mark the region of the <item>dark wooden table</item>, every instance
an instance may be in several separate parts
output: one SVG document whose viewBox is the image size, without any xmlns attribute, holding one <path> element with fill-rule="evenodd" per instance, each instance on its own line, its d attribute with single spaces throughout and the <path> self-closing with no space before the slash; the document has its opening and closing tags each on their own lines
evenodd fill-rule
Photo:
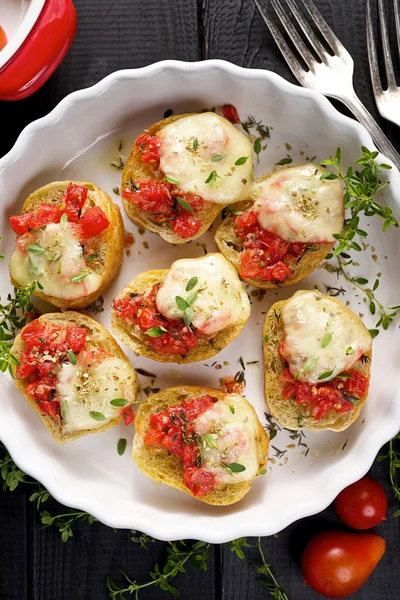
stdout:
<svg viewBox="0 0 400 600">
<path fill-rule="evenodd" d="M 167 58 L 191 61 L 212 58 L 224 59 L 243 66 L 269 69 L 292 81 L 293 77 L 281 57 L 251 0 L 75 0 L 78 17 L 78 32 L 69 53 L 61 66 L 44 87 L 31 98 L 17 103 L 0 103 L 1 124 L 0 156 L 9 150 L 25 125 L 47 113 L 68 93 L 95 83 L 108 74 L 119 69 L 139 67 Z M 105 575 L 121 582 L 120 569 L 140 582 L 145 581 L 154 562 L 163 560 L 166 544 L 161 542 L 152 543 L 147 551 L 130 540 L 131 534 L 127 531 L 115 532 L 99 523 L 78 525 L 72 539 L 64 544 L 55 528 L 43 529 L 33 503 L 29 502 L 30 486 L 19 486 L 13 493 L 0 491 L 0 600 L 106 600 Z M 239 560 L 226 545 L 211 547 L 211 557 L 207 573 L 189 567 L 188 574 L 178 576 L 175 582 L 183 600 L 237 600 L 269 598 L 268 592 L 257 583 L 255 572 L 246 561 Z M 318 596 L 302 582 L 299 560 L 304 543 L 313 533 L 340 526 L 332 506 L 319 515 L 300 521 L 274 537 L 263 539 L 265 557 L 274 565 L 280 583 L 285 587 L 291 600 L 311 600 Z M 372 97 L 366 52 L 365 25 L 365 0 L 314 0 L 356 61 L 355 85 L 362 99 L 400 151 L 400 142 L 397 129 L 379 118 Z M 400 540 L 400 520 L 390 517 L 397 508 L 390 494 L 388 482 L 388 463 L 374 463 L 372 473 L 384 486 L 390 498 L 388 518 L 377 530 L 386 539 L 387 551 L 379 566 L 364 587 L 351 598 L 358 600 L 394 600 L 399 598 L 400 580 L 399 544 Z M 160 589 L 148 588 L 139 596 L 143 600 L 155 600 L 167 597 Z M 249 559 L 258 559 L 256 550 L 248 552 Z"/>
</svg>

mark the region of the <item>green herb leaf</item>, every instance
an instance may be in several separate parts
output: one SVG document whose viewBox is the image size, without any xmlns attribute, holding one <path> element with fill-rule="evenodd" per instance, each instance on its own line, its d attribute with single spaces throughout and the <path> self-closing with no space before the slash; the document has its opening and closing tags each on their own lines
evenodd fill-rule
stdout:
<svg viewBox="0 0 400 600">
<path fill-rule="evenodd" d="M 121 438 L 118 440 L 117 449 L 118 455 L 121 456 L 123 455 L 126 449 L 127 444 L 127 440 L 125 438 Z"/>
<path fill-rule="evenodd" d="M 121 407 L 125 406 L 130 403 L 125 399 L 121 398 L 117 398 L 110 401 L 110 404 L 115 407 Z"/>
<path fill-rule="evenodd" d="M 312 358 L 307 361 L 303 368 L 303 371 L 308 371 L 314 367 L 318 363 L 319 359 L 319 357 L 315 357 L 317 358 Z"/>
<path fill-rule="evenodd" d="M 355 349 L 353 347 L 349 346 L 346 350 L 346 355 L 353 355 L 355 353 Z"/>
<path fill-rule="evenodd" d="M 85 257 L 86 262 L 87 261 L 91 261 L 96 259 L 100 256 L 97 254 L 93 254 L 87 257 Z"/>
<path fill-rule="evenodd" d="M 52 257 L 48 258 L 48 263 L 55 262 L 61 257 L 61 253 L 58 251 L 56 251 L 54 255 Z"/>
<path fill-rule="evenodd" d="M 165 175 L 165 180 L 170 183 L 172 184 L 179 185 L 180 181 L 175 177 L 172 175 Z"/>
<path fill-rule="evenodd" d="M 336 367 L 336 365 L 332 370 L 328 371 L 325 372 L 320 375 L 319 374 L 318 380 L 322 380 L 326 379 L 332 375 Z"/>
<path fill-rule="evenodd" d="M 232 462 L 232 463 L 225 465 L 232 473 L 237 473 L 242 472 L 246 470 L 246 467 L 243 465 L 238 463 Z"/>
<path fill-rule="evenodd" d="M 145 334 L 151 337 L 159 337 L 166 333 L 167 331 L 168 330 L 161 326 L 160 327 L 156 327 L 150 328 L 149 329 L 145 331 Z"/>
<path fill-rule="evenodd" d="M 194 211 L 192 207 L 188 201 L 181 197 L 176 197 L 176 199 L 178 203 L 183 209 L 189 211 L 194 217 Z"/>
<path fill-rule="evenodd" d="M 186 289 L 187 292 L 190 291 L 197 285 L 198 281 L 198 277 L 194 276 L 196 277 L 192 277 L 188 282 L 185 289 Z"/>
<path fill-rule="evenodd" d="M 90 417 L 97 421 L 101 421 L 106 420 L 106 418 L 103 413 L 102 413 L 98 411 L 90 411 L 89 413 Z"/>
<path fill-rule="evenodd" d="M 259 473 L 259 474 L 264 475 L 262 474 L 266 474 L 266 472 L 267 472 L 265 468 L 264 468 L 260 470 Z"/>
<path fill-rule="evenodd" d="M 215 182 L 217 178 L 217 172 L 214 170 L 210 172 L 210 173 L 205 181 L 206 184 L 211 184 Z"/>
<path fill-rule="evenodd" d="M 192 322 L 194 316 L 193 309 L 189 306 L 185 309 L 184 322 L 188 327 Z"/>
<path fill-rule="evenodd" d="M 198 148 L 198 139 L 196 136 L 193 141 L 193 151 L 196 152 Z"/>
<path fill-rule="evenodd" d="M 245 156 L 247 157 L 242 157 L 238 158 L 234 164 L 236 165 L 234 166 L 240 166 L 246 163 L 249 157 L 250 156 Z"/>
<path fill-rule="evenodd" d="M 263 338 L 264 341 L 267 342 L 269 341 L 269 336 L 267 335 L 266 334 Z"/>
<path fill-rule="evenodd" d="M 43 254 L 45 251 L 45 249 L 38 245 L 28 245 L 27 248 L 28 252 L 38 255 Z"/>
<path fill-rule="evenodd" d="M 343 379 L 343 380 L 352 379 L 352 376 L 348 374 L 344 373 L 336 375 L 336 378 Z"/>
<path fill-rule="evenodd" d="M 67 356 L 69 361 L 72 365 L 76 365 L 77 363 L 77 358 L 75 354 L 72 350 L 70 350 L 67 352 Z"/>
<path fill-rule="evenodd" d="M 176 296 L 175 299 L 176 303 L 178 307 L 181 311 L 185 311 L 187 309 L 188 305 L 185 299 L 180 296 Z"/>
<path fill-rule="evenodd" d="M 287 165 L 291 163 L 292 163 L 292 158 L 288 157 L 284 157 L 286 158 L 283 158 L 274 165 L 280 166 Z"/>
<path fill-rule="evenodd" d="M 369 329 L 369 332 L 372 338 L 374 338 L 379 334 L 379 330 L 377 329 Z"/>
<path fill-rule="evenodd" d="M 219 447 L 216 440 L 211 434 L 208 433 L 204 435 L 204 439 L 208 446 L 215 449 L 219 450 Z"/>
<path fill-rule="evenodd" d="M 229 408 L 232 414 L 235 414 L 235 409 L 234 405 L 230 404 L 229 403 Z"/>
<path fill-rule="evenodd" d="M 191 306 L 196 300 L 198 295 L 198 291 L 195 291 L 187 297 L 186 301 L 188 306 Z"/>
<path fill-rule="evenodd" d="M 61 227 L 64 231 L 67 230 L 68 226 L 68 218 L 66 213 L 63 213 L 60 220 L 60 225 Z"/>
<path fill-rule="evenodd" d="M 218 162 L 222 161 L 225 157 L 225 155 L 213 155 L 211 158 L 211 162 Z"/>
<path fill-rule="evenodd" d="M 332 333 L 326 333 L 323 337 L 321 341 L 321 348 L 326 348 L 330 343 L 332 339 Z"/>
<path fill-rule="evenodd" d="M 90 271 L 86 270 L 88 271 L 83 271 L 79 274 L 71 278 L 71 282 L 77 283 L 80 282 L 87 277 L 90 273 Z"/>
</svg>

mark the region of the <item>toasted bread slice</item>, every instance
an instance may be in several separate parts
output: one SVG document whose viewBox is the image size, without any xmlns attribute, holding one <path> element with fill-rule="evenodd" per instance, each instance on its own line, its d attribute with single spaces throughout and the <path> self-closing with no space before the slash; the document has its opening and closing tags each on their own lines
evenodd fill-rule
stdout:
<svg viewBox="0 0 400 600">
<path fill-rule="evenodd" d="M 48 295 L 36 287 L 35 295 L 55 306 L 65 310 L 72 309 L 83 309 L 93 302 L 108 288 L 119 272 L 122 260 L 125 237 L 123 222 L 119 208 L 104 191 L 94 184 L 89 182 L 73 182 L 79 185 L 86 187 L 89 191 L 83 210 L 90 206 L 98 206 L 104 211 L 110 224 L 104 231 L 87 242 L 84 256 L 98 255 L 97 259 L 89 261 L 90 269 L 102 277 L 100 286 L 92 293 L 81 298 L 69 300 Z M 60 204 L 61 197 L 67 189 L 70 181 L 57 181 L 46 185 L 33 192 L 24 203 L 21 214 L 38 209 L 41 203 Z M 20 286 L 10 273 L 12 283 L 16 288 Z"/>
<path fill-rule="evenodd" d="M 113 308 L 111 318 L 112 330 L 116 336 L 132 350 L 139 355 L 161 362 L 172 362 L 180 364 L 184 364 L 206 360 L 216 355 L 232 341 L 243 329 L 249 317 L 245 316 L 238 321 L 215 334 L 210 340 L 200 338 L 197 346 L 189 350 L 185 356 L 160 354 L 153 351 L 148 343 L 148 336 L 137 326 L 128 323 L 120 317 Z M 125 287 L 116 299 L 120 299 L 131 294 L 138 295 L 146 295 L 151 289 L 155 285 L 162 283 L 169 271 L 168 269 L 148 271 L 138 275 L 128 284 Z"/>
<path fill-rule="evenodd" d="M 347 428 L 357 419 L 366 400 L 366 397 L 359 400 L 352 412 L 339 414 L 335 411 L 331 411 L 323 417 L 317 421 L 311 416 L 306 415 L 304 409 L 297 404 L 295 399 L 282 400 L 281 395 L 284 387 L 280 383 L 285 367 L 285 363 L 278 352 L 278 346 L 284 339 L 284 330 L 280 314 L 287 300 L 275 302 L 266 315 L 263 330 L 263 344 L 265 387 L 265 398 L 270 414 L 284 427 L 291 430 L 306 429 L 317 431 L 326 429 L 339 432 Z M 372 349 L 364 353 L 367 360 L 358 363 L 351 368 L 358 371 L 370 379 Z M 343 311 L 353 312 L 334 298 L 331 299 L 339 303 Z M 299 424 L 299 416 L 301 412 L 302 416 Z"/>
<path fill-rule="evenodd" d="M 259 277 L 253 278 L 242 277 L 243 281 L 259 289 L 270 289 L 294 285 L 300 281 L 313 271 L 317 269 L 321 262 L 333 248 L 335 241 L 331 242 L 310 244 L 304 254 L 298 258 L 292 256 L 284 261 L 290 270 L 292 274 L 282 282 L 272 281 L 265 281 Z M 220 251 L 236 268 L 240 275 L 241 265 L 241 254 L 244 242 L 235 232 L 235 223 L 236 215 L 230 212 L 223 222 L 217 229 L 214 238 L 217 245 Z M 236 204 L 233 208 L 244 212 L 250 209 L 254 205 L 254 200 L 241 202 Z M 264 181 L 276 172 L 285 169 L 281 167 L 271 172 L 256 180 L 255 185 Z"/>
<path fill-rule="evenodd" d="M 179 244 L 186 243 L 201 236 L 211 225 L 221 211 L 223 206 L 205 201 L 202 208 L 196 215 L 201 220 L 202 225 L 198 232 L 193 236 L 188 238 L 184 238 L 174 233 L 168 222 L 159 223 L 147 213 L 128 200 L 123 198 L 124 207 L 129 218 L 136 224 L 152 232 L 157 233 L 165 240 L 170 243 Z M 157 169 L 155 169 L 148 163 L 144 163 L 141 159 L 141 149 L 134 143 L 125 164 L 122 176 L 122 190 L 129 186 L 131 181 L 144 180 L 153 180 L 159 182 L 164 181 L 164 174 Z M 152 125 L 147 129 L 143 133 L 153 136 L 165 126 L 180 119 L 195 113 L 188 113 L 180 115 L 172 116 L 163 119 Z"/>
<path fill-rule="evenodd" d="M 40 316 L 38 321 L 64 326 L 71 325 L 84 328 L 87 333 L 87 349 L 101 349 L 111 354 L 113 358 L 119 359 L 126 362 L 131 376 L 131 396 L 135 397 L 138 385 L 138 381 L 136 373 L 120 347 L 106 329 L 96 321 L 88 316 L 75 311 L 70 311 L 62 313 L 51 313 Z M 16 374 L 16 367 L 14 367 L 14 382 L 19 391 L 23 394 L 33 409 L 37 412 L 57 443 L 63 444 L 92 433 L 96 433 L 107 430 L 122 421 L 121 413 L 102 425 L 89 429 L 77 431 L 67 431 L 51 417 L 41 412 L 39 404 L 25 391 L 30 379 L 17 379 Z M 16 336 L 11 352 L 18 360 L 25 348 L 25 343 L 21 336 L 25 328 Z M 121 412 L 127 408 L 128 404 L 117 410 Z"/>
<path fill-rule="evenodd" d="M 144 474 L 156 481 L 166 484 L 183 491 L 193 496 L 183 483 L 183 464 L 181 459 L 162 448 L 151 446 L 147 446 L 144 442 L 144 437 L 149 427 L 150 414 L 162 411 L 172 406 L 181 404 L 184 400 L 190 400 L 208 395 L 221 400 L 229 395 L 222 391 L 203 387 L 178 386 L 161 391 L 146 399 L 140 406 L 135 422 L 136 432 L 133 444 L 132 456 L 135 463 Z M 252 481 L 243 481 L 231 484 L 225 483 L 218 485 L 208 494 L 196 497 L 200 501 L 214 505 L 223 506 L 233 504 L 239 501 L 247 494 L 251 486 Z M 258 422 L 258 429 L 255 437 L 258 461 L 257 477 L 266 467 L 269 440 L 251 404 L 242 398 L 247 405 L 249 410 L 253 412 Z"/>
</svg>

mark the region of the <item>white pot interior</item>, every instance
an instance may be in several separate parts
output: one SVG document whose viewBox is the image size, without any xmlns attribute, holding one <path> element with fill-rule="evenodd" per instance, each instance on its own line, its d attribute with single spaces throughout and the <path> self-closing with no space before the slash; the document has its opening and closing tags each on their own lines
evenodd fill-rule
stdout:
<svg viewBox="0 0 400 600">
<path fill-rule="evenodd" d="M 34 25 L 46 1 L 47 0 L 0 0 L 0 26 L 4 29 L 9 43 L 0 52 L 0 69 L 6 64 L 19 48 L 26 38 Z"/>
</svg>

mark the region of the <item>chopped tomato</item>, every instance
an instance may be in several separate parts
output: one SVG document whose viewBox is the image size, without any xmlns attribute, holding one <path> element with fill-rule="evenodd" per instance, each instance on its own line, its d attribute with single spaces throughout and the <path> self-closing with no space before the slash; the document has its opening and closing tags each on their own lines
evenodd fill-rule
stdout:
<svg viewBox="0 0 400 600">
<path fill-rule="evenodd" d="M 160 159 L 159 153 L 160 145 L 160 139 L 156 136 L 151 136 L 145 133 L 137 138 L 136 143 L 137 147 L 141 153 L 141 160 L 146 163 L 154 162 L 158 166 Z"/>
<path fill-rule="evenodd" d="M 185 469 L 184 473 L 183 482 L 186 487 L 191 491 L 194 496 L 199 496 L 207 494 L 212 491 L 216 484 L 214 475 L 210 472 L 200 467 L 193 466 Z"/>
<path fill-rule="evenodd" d="M 231 104 L 227 104 L 223 105 L 223 114 L 224 118 L 230 121 L 231 123 L 236 124 L 240 124 L 240 121 L 241 122 L 239 117 L 238 112 L 235 106 Z"/>
<path fill-rule="evenodd" d="M 30 211 L 21 215 L 10 217 L 10 226 L 18 235 L 22 235 L 33 229 L 38 229 L 43 226 L 50 223 L 58 223 L 60 220 L 61 214 L 59 206 L 55 204 L 45 203 L 41 203 L 36 211 Z"/>
<path fill-rule="evenodd" d="M 88 193 L 88 189 L 86 187 L 75 184 L 69 184 L 66 192 L 62 196 L 60 202 L 60 207 L 61 211 L 67 215 L 68 221 L 74 223 L 78 223 L 80 215 L 80 212 L 87 198 Z"/>
<path fill-rule="evenodd" d="M 201 196 L 193 193 L 184 193 L 176 186 L 167 182 L 157 182 L 153 180 L 140 180 L 133 184 L 122 192 L 122 197 L 135 204 L 140 209 L 150 213 L 153 219 L 157 222 L 168 222 L 172 228 L 175 234 L 183 238 L 187 238 L 196 234 L 201 227 L 201 220 L 196 216 L 195 211 L 200 210 L 204 202 Z M 181 205 L 189 205 L 190 209 L 186 208 Z"/>
<path fill-rule="evenodd" d="M 159 329 L 157 337 L 148 336 L 148 343 L 151 349 L 158 354 L 173 355 L 185 355 L 189 349 L 195 348 L 198 343 L 198 337 L 195 332 L 180 319 L 176 320 L 169 320 L 159 313 L 156 303 L 156 296 L 159 286 L 155 285 L 147 296 L 126 296 L 114 302 L 114 308 L 119 317 L 128 322 L 138 325 L 144 333 L 151 329 Z"/>
<path fill-rule="evenodd" d="M 244 242 L 242 251 L 240 257 L 241 263 L 240 274 L 244 277 L 258 277 L 266 281 L 283 281 L 291 275 L 291 270 L 284 261 L 294 256 L 297 257 L 302 255 L 307 248 L 307 244 L 287 242 L 275 234 L 263 229 L 258 222 L 257 216 L 251 209 L 236 217 L 235 222 L 235 232 Z"/>
<path fill-rule="evenodd" d="M 72 351 L 75 355 L 85 350 L 86 342 L 86 330 L 82 328 L 73 326 L 62 326 L 46 322 L 42 323 L 37 319 L 28 324 L 20 336 L 26 345 L 20 356 L 20 364 L 15 371 L 18 379 L 31 379 L 26 387 L 26 391 L 40 406 L 41 411 L 55 419 L 59 423 L 61 423 L 60 405 L 56 397 L 56 389 L 57 379 L 55 372 L 60 363 L 68 359 L 67 352 Z"/>
<path fill-rule="evenodd" d="M 213 489 L 216 483 L 214 475 L 203 468 L 198 464 L 201 456 L 197 443 L 196 435 L 192 424 L 195 419 L 214 405 L 214 399 L 210 395 L 185 401 L 180 405 L 171 407 L 165 410 L 150 415 L 150 427 L 145 434 L 144 441 L 147 446 L 160 446 L 172 454 L 182 459 L 184 468 L 183 481 L 186 486 L 195 496 L 207 494 Z"/>
<path fill-rule="evenodd" d="M 331 411 L 336 410 L 339 414 L 354 411 L 354 399 L 362 398 L 366 397 L 368 391 L 369 379 L 357 371 L 351 371 L 343 375 L 350 375 L 350 378 L 345 379 L 337 377 L 328 383 L 314 384 L 298 381 L 286 367 L 280 381 L 283 388 L 281 395 L 282 400 L 287 400 L 291 398 L 295 398 L 297 404 L 305 406 L 312 414 L 316 420 L 319 420 Z"/>
<path fill-rule="evenodd" d="M 80 221 L 80 225 L 82 229 L 84 238 L 88 239 L 94 237 L 98 235 L 108 227 L 110 223 L 102 208 L 98 206 L 94 206 L 86 209 Z"/>
<path fill-rule="evenodd" d="M 129 407 L 124 408 L 121 414 L 122 417 L 124 421 L 127 426 L 131 424 L 134 420 L 134 414 L 131 406 L 127 406 Z"/>
</svg>

